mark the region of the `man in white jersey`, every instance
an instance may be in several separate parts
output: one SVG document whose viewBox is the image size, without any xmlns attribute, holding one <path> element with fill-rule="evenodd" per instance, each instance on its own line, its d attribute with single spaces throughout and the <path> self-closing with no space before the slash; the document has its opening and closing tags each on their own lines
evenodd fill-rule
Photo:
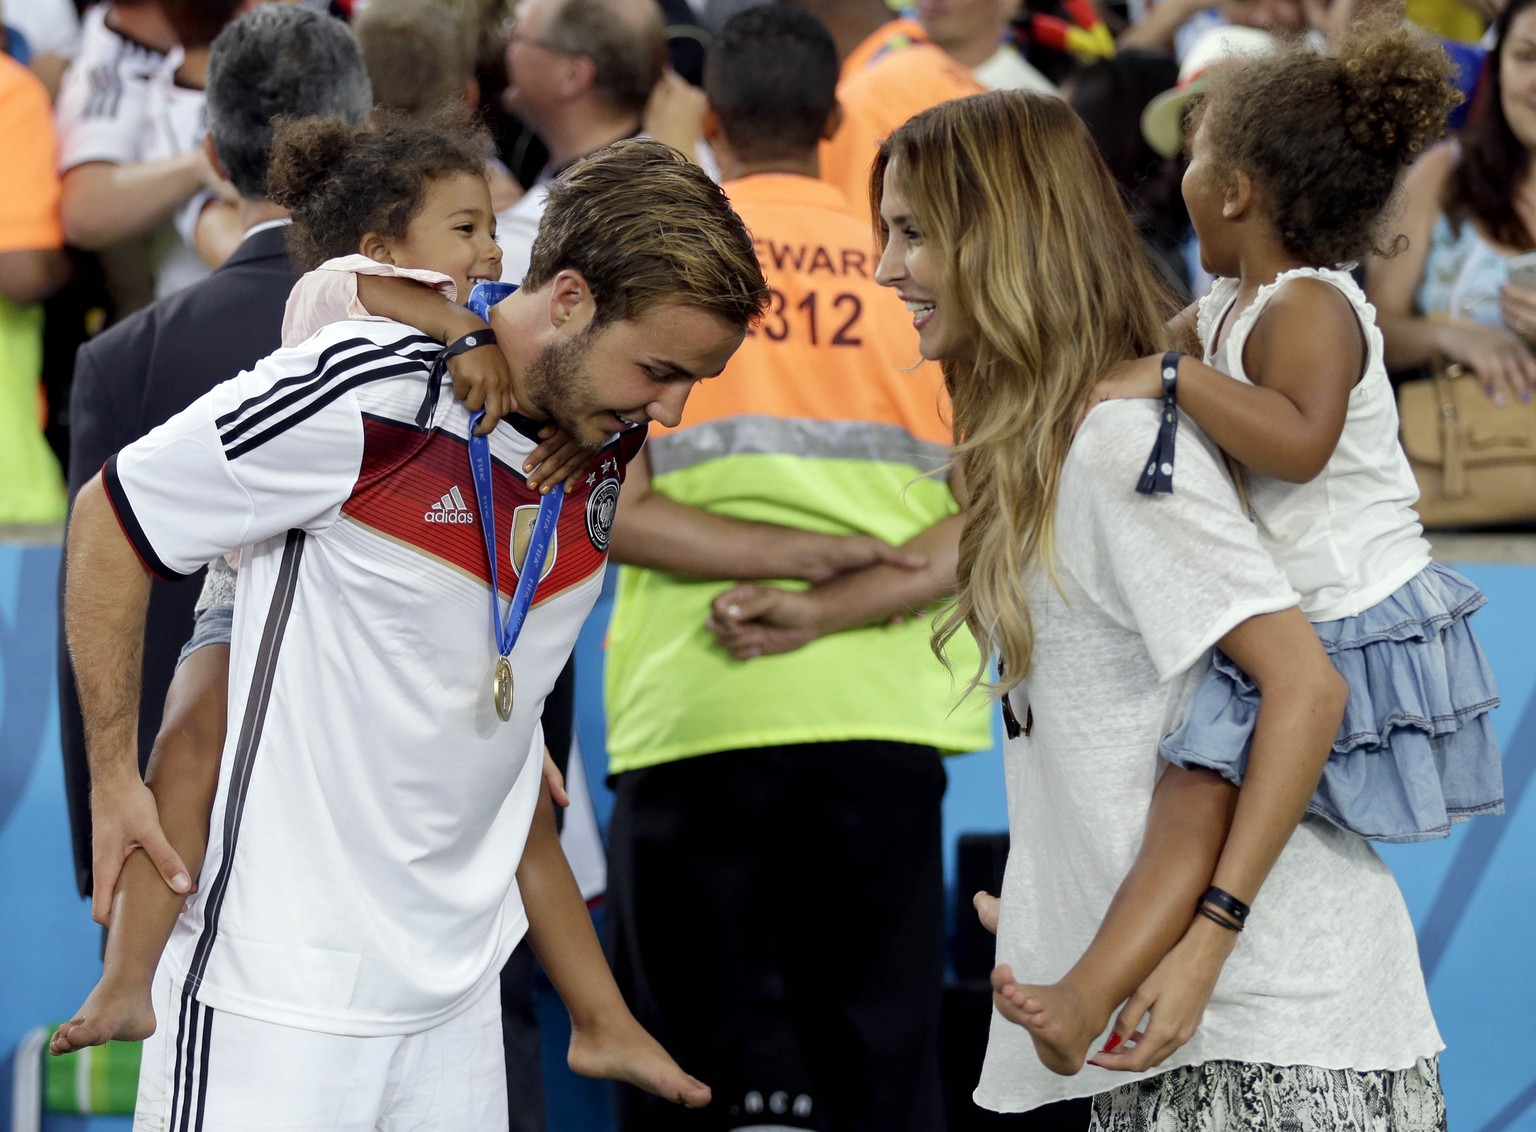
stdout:
<svg viewBox="0 0 1536 1132">
<path fill-rule="evenodd" d="M 496 988 L 498 970 L 527 926 L 514 875 L 541 784 L 539 709 L 599 591 L 618 486 L 650 419 L 676 424 L 693 383 L 722 369 L 767 299 L 748 234 L 718 189 L 693 165 L 660 144 L 630 140 L 576 165 L 552 193 L 525 287 L 491 308 L 493 339 L 507 359 L 519 408 L 491 433 L 485 473 L 496 502 L 481 505 L 468 451 L 470 415 L 431 374 L 441 347 L 411 328 L 384 321 L 342 322 L 234 377 L 113 458 L 77 499 L 70 531 L 66 627 L 80 687 L 94 791 L 127 800 L 141 789 L 136 762 L 137 648 L 150 572 L 179 575 L 237 547 L 243 556 L 230 659 L 230 724 L 202 878 L 157 973 L 156 1008 L 165 1023 L 144 1048 L 138 1126 L 490 1128 L 506 1126 Z M 520 471 L 547 420 L 594 451 L 587 474 L 565 498 L 544 554 L 535 549 L 541 498 Z M 515 599 L 524 570 L 527 619 L 509 650 L 489 621 Z M 487 561 L 486 520 L 492 519 L 496 563 Z M 481 348 L 482 334 L 449 348 Z"/>
</svg>

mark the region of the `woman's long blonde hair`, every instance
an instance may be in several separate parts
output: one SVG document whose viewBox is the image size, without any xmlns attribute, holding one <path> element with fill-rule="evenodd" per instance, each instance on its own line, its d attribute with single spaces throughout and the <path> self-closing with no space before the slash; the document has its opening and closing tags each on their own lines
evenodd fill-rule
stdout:
<svg viewBox="0 0 1536 1132">
<path fill-rule="evenodd" d="M 986 653 L 995 648 L 1000 660 L 998 695 L 1018 684 L 1030 670 L 1034 641 L 1025 578 L 1040 563 L 1055 580 L 1053 520 L 1061 473 L 1080 412 L 1095 381 L 1115 363 L 1163 350 L 1171 300 L 1147 261 L 1115 185 L 1081 122 L 1063 101 L 1050 96 L 1000 91 L 941 104 L 912 118 L 883 143 L 871 173 L 871 196 L 877 218 L 889 166 L 927 243 L 941 252 L 948 273 L 941 299 L 974 337 L 971 359 L 946 359 L 942 365 L 953 408 L 955 459 L 968 495 L 959 551 L 956 603 L 936 624 L 932 645 L 937 655 L 964 625 L 982 647 L 983 659 L 969 687 L 986 683 Z"/>
</svg>

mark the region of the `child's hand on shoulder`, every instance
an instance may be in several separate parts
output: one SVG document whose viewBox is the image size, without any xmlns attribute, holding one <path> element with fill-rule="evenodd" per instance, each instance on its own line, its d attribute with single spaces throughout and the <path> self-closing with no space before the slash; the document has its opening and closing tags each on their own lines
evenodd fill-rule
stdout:
<svg viewBox="0 0 1536 1132">
<path fill-rule="evenodd" d="M 1160 399 L 1163 395 L 1161 364 L 1163 355 L 1156 354 L 1119 363 L 1106 372 L 1095 385 L 1091 395 L 1091 402 L 1096 404 L 1101 401 L 1121 399 Z"/>
<path fill-rule="evenodd" d="M 472 412 L 484 408 L 486 414 L 475 430 L 479 435 L 488 435 L 502 418 L 517 409 L 509 366 L 500 348 L 492 342 L 465 351 L 447 360 L 447 368 L 452 379 L 455 396 Z M 445 336 L 449 345 L 466 335 L 488 329 L 484 321 L 465 308 L 462 319 Z"/>
<path fill-rule="evenodd" d="M 574 489 L 579 476 L 591 463 L 594 455 L 593 451 L 580 445 L 561 430 L 550 424 L 539 431 L 541 442 L 533 451 L 524 465 L 528 486 L 546 494 L 557 484 L 564 482 L 568 489 Z"/>
<path fill-rule="evenodd" d="M 1105 373 L 1093 388 L 1079 418 L 1079 424 L 1091 409 L 1101 402 L 1122 399 L 1160 399 L 1163 395 L 1161 372 L 1162 355 L 1158 354 L 1118 363 Z"/>
</svg>

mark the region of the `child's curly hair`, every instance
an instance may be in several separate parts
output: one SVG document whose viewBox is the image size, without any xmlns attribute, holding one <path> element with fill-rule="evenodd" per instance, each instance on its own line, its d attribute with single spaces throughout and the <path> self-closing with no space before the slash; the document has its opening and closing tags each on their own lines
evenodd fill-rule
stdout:
<svg viewBox="0 0 1536 1132">
<path fill-rule="evenodd" d="M 1450 82 L 1455 68 L 1442 49 L 1409 27 L 1372 22 L 1348 36 L 1333 55 L 1320 55 L 1294 45 L 1273 56 L 1215 72 L 1194 121 L 1205 130 L 1219 172 L 1241 170 L 1250 176 L 1271 213 L 1286 252 L 1311 265 L 1330 266 L 1356 260 L 1375 249 L 1377 229 L 1394 190 L 1400 170 L 1443 133 L 1448 112 L 1462 99 Z"/>
<path fill-rule="evenodd" d="M 278 119 L 268 174 L 268 199 L 292 211 L 293 222 L 288 235 L 289 252 L 297 270 L 308 271 L 329 259 L 357 252 L 362 238 L 371 231 L 395 239 L 403 238 L 410 222 L 421 210 L 430 181 L 460 173 L 485 177 L 490 135 L 464 110 L 455 109 L 418 123 L 391 112 L 376 111 L 364 130 L 355 131 L 338 118 Z"/>
</svg>

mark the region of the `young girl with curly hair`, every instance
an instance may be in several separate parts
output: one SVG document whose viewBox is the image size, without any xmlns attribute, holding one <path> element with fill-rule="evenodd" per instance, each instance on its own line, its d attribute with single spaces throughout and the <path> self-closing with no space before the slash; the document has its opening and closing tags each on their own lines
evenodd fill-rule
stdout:
<svg viewBox="0 0 1536 1132">
<path fill-rule="evenodd" d="M 1408 29 L 1360 31 L 1329 56 L 1296 49 L 1217 74 L 1196 114 L 1185 193 L 1206 269 L 1218 277 L 1211 291 L 1170 326 L 1199 344 L 1199 359 L 1169 352 L 1118 365 L 1099 381 L 1083 407 L 1126 398 L 1162 398 L 1158 425 L 1144 434 L 1152 453 L 1138 470 L 1139 507 L 1156 509 L 1185 491 L 1174 455 L 1178 417 L 1184 413 L 1225 453 L 1260 544 L 1281 568 L 1349 693 L 1328 749 L 1259 742 L 1270 699 L 1240 659 L 1218 652 L 1159 750 L 1168 764 L 1160 788 L 1212 771 L 1226 782 L 1208 797 L 1217 825 L 1194 811 L 1152 816 L 1138 859 L 1084 955 L 1053 985 L 1028 985 L 1006 965 L 993 974 L 999 1015 L 1024 1027 L 1047 1069 L 1074 1075 L 1118 1006 L 1124 1004 L 1093 1066 L 1145 1071 L 1189 1041 L 1261 886 L 1305 811 L 1356 837 L 1404 843 L 1444 836 L 1453 822 L 1503 809 L 1501 770 L 1487 712 L 1498 703 L 1492 675 L 1466 620 L 1486 599 L 1467 579 L 1433 562 L 1412 507 L 1417 489 L 1397 440 L 1397 419 L 1373 310 L 1348 272 L 1348 263 L 1369 252 L 1401 167 L 1438 135 L 1455 97 L 1444 55 Z M 1128 1111 L 1166 1094 L 1166 1082 L 1132 1090 Z M 995 925 L 998 908 L 979 896 L 982 917 Z M 1253 922 L 1263 926 L 1273 906 L 1257 902 Z"/>
</svg>

